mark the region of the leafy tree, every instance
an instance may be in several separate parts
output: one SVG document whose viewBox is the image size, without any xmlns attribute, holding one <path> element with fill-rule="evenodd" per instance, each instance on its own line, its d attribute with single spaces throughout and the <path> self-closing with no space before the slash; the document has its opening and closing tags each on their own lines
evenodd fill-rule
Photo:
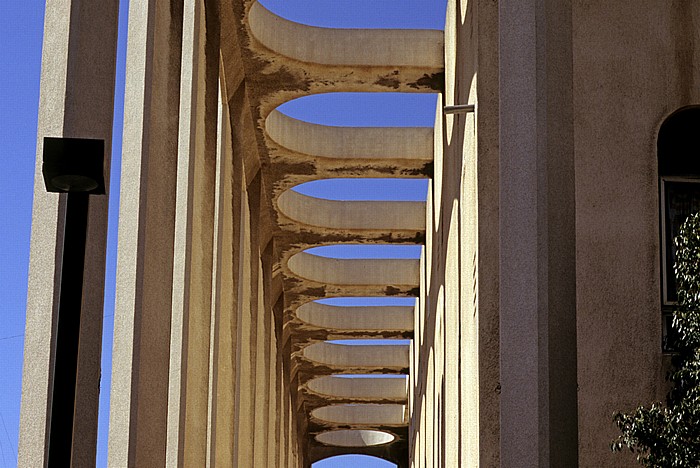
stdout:
<svg viewBox="0 0 700 468">
<path fill-rule="evenodd" d="M 641 406 L 630 413 L 616 413 L 613 419 L 623 434 L 612 443 L 612 451 L 620 451 L 626 448 L 637 454 L 637 460 L 645 467 L 665 468 L 700 467 L 700 213 L 689 217 L 681 228 L 679 236 L 675 240 L 677 260 L 674 270 L 677 278 L 678 304 L 673 317 L 673 326 L 678 334 L 677 353 L 673 358 L 674 370 L 668 374 L 673 387 L 667 397 L 667 405 L 656 403 L 647 408 Z"/>
</svg>

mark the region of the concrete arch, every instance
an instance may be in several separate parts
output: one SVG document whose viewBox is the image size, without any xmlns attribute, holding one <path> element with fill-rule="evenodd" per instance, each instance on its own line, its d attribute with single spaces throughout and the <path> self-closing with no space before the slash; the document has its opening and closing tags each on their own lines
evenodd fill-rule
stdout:
<svg viewBox="0 0 700 468">
<path fill-rule="evenodd" d="M 323 342 L 318 342 L 305 347 L 302 352 L 304 357 L 317 363 L 333 366 L 365 369 L 380 368 L 391 368 L 404 369 L 409 367 L 409 345 L 352 345 Z"/>
<path fill-rule="evenodd" d="M 308 382 L 307 386 L 312 391 L 319 394 L 334 397 L 382 400 L 386 399 L 407 401 L 408 395 L 408 376 L 402 378 L 394 377 L 356 377 L 332 375 L 315 378 Z"/>
<path fill-rule="evenodd" d="M 313 301 L 302 305 L 297 309 L 296 314 L 298 318 L 309 324 L 324 328 L 343 330 L 393 330 L 412 331 L 414 326 L 414 307 L 410 306 L 334 306 Z"/>
<path fill-rule="evenodd" d="M 315 409 L 311 412 L 311 416 L 324 422 L 339 424 L 364 425 L 399 426 L 407 424 L 406 405 L 400 404 L 344 404 L 342 405 L 332 405 L 320 407 Z"/>
<path fill-rule="evenodd" d="M 377 230 L 402 230 L 425 231 L 425 202 L 397 201 L 345 201 L 331 200 L 307 196 L 290 189 L 283 192 L 277 201 L 278 208 L 285 215 L 293 220 L 306 225 L 338 229 Z"/>
<path fill-rule="evenodd" d="M 333 446 L 346 447 L 367 447 L 383 445 L 393 442 L 396 438 L 394 435 L 387 432 L 382 431 L 359 429 L 361 430 L 341 430 L 329 431 L 318 434 L 315 438 L 320 443 Z"/>
<path fill-rule="evenodd" d="M 341 159 L 405 159 L 432 161 L 434 148 L 433 127 L 342 127 L 321 125 L 305 122 L 288 116 L 274 109 L 266 118 L 265 129 L 269 137 L 277 144 L 291 151 L 318 157 Z"/>
<path fill-rule="evenodd" d="M 292 273 L 302 278 L 313 281 L 338 285 L 402 285 L 416 288 L 419 284 L 419 259 L 340 259 L 324 257 L 308 253 L 304 251 L 296 254 L 289 258 L 287 265 Z"/>
<path fill-rule="evenodd" d="M 407 67 L 431 70 L 444 68 L 444 32 L 437 30 L 384 29 L 346 29 L 324 28 L 305 25 L 288 20 L 274 14 L 258 2 L 254 2 L 248 13 L 248 22 L 252 36 L 264 46 L 277 54 L 299 61 L 332 66 L 385 66 Z"/>
</svg>

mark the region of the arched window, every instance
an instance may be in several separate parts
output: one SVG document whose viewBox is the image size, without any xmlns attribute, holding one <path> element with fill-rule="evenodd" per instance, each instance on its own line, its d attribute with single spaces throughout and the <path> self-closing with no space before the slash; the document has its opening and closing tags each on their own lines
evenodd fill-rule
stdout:
<svg viewBox="0 0 700 468">
<path fill-rule="evenodd" d="M 660 181 L 661 223 L 662 249 L 661 255 L 662 287 L 662 308 L 664 315 L 664 350 L 672 350 L 673 337 L 671 331 L 671 314 L 677 299 L 675 277 L 673 268 L 676 258 L 674 239 L 679 233 L 679 229 L 688 216 L 700 210 L 700 107 L 687 107 L 676 112 L 666 119 L 660 129 L 658 139 L 658 170 Z"/>
</svg>

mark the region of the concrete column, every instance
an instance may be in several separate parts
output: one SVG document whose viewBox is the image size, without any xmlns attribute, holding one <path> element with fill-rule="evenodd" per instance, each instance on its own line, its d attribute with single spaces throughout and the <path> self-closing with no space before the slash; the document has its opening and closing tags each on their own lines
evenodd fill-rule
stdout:
<svg viewBox="0 0 700 468">
<path fill-rule="evenodd" d="M 170 383 L 168 413 L 168 466 L 205 466 L 208 454 L 210 379 L 212 313 L 211 315 L 214 260 L 215 197 L 217 182 L 217 135 L 219 62 L 218 21 L 215 3 L 187 0 L 184 7 L 184 14 L 178 161 L 173 279 L 173 304 L 170 355 Z"/>
<path fill-rule="evenodd" d="M 212 466 L 233 466 L 233 455 L 234 435 L 232 421 L 235 421 L 235 371 L 237 320 L 236 281 L 234 273 L 237 269 L 233 246 L 236 238 L 236 232 L 234 218 L 235 213 L 233 191 L 233 157 L 228 106 L 222 96 L 226 96 L 224 79 L 222 85 L 219 121 L 219 195 L 217 225 L 218 232 L 216 249 L 218 253 L 217 258 L 216 294 L 215 300 L 216 327 L 214 364 L 212 380 L 213 394 L 211 409 L 212 417 Z"/>
<path fill-rule="evenodd" d="M 577 401 L 576 390 L 575 225 L 572 106 L 571 2 L 548 0 L 508 0 L 500 3 L 499 21 L 500 27 L 500 275 L 501 455 L 501 467 L 577 467 Z"/>
<path fill-rule="evenodd" d="M 274 241 L 270 241 L 265 249 L 263 256 L 263 262 L 265 297 L 265 313 L 267 328 L 267 344 L 266 361 L 268 406 L 267 421 L 267 466 L 274 468 L 279 466 L 278 454 L 280 441 L 278 435 L 278 429 L 281 420 L 277 403 L 280 397 L 278 390 L 278 383 L 279 359 L 277 347 L 276 319 L 272 301 L 276 299 L 270 296 L 273 254 Z"/>
<path fill-rule="evenodd" d="M 109 446 L 109 466 L 165 466 L 171 307 L 172 296 L 175 205 L 176 194 L 182 24 L 182 3 L 161 0 L 130 2 L 126 74 L 126 84 L 119 231 Z"/>
<path fill-rule="evenodd" d="M 269 334 L 270 328 L 267 323 L 266 317 L 267 313 L 265 301 L 265 290 L 263 278 L 264 274 L 262 262 L 259 255 L 257 256 L 258 270 L 257 305 L 256 331 L 257 336 L 255 358 L 255 368 L 254 415 L 254 444 L 253 461 L 256 466 L 267 466 L 268 444 L 268 433 L 269 375 L 268 364 Z"/>
<path fill-rule="evenodd" d="M 257 223 L 252 222 L 254 212 L 251 208 L 249 193 L 243 184 L 242 191 L 240 223 L 241 223 L 239 272 L 238 305 L 239 316 L 237 340 L 239 344 L 237 354 L 237 366 L 236 418 L 235 423 L 236 442 L 234 446 L 235 466 L 249 466 L 253 458 L 253 449 L 255 441 L 255 410 L 254 406 L 255 396 L 256 368 L 255 364 L 257 343 L 257 290 L 258 256 L 256 246 L 253 242 L 255 232 L 252 225 Z"/>
<path fill-rule="evenodd" d="M 30 259 L 18 462 L 20 466 L 37 467 L 46 465 L 48 455 L 56 340 L 66 208 L 66 195 L 46 192 L 42 171 L 44 137 L 104 139 L 104 170 L 107 191 L 110 164 L 119 0 L 57 0 L 46 3 L 36 158 Z M 89 195 L 82 304 L 77 362 L 76 395 L 72 429 L 73 445 L 66 447 L 64 442 L 54 440 L 60 450 L 62 445 L 69 451 L 73 466 L 94 466 L 95 460 L 99 392 L 108 196 L 104 195 Z"/>
<path fill-rule="evenodd" d="M 460 268 L 459 245 L 461 241 L 459 234 L 459 200 L 450 200 L 451 214 L 447 228 L 448 232 L 445 261 L 445 295 L 444 316 L 445 326 L 443 331 L 444 347 L 443 361 L 444 377 L 444 387 L 442 411 L 442 416 L 444 424 L 444 433 L 443 448 L 444 454 L 443 467 L 459 466 L 459 457 L 460 433 L 460 312 L 467 314 L 469 310 L 460 310 Z"/>
<path fill-rule="evenodd" d="M 271 335 L 268 340 L 267 366 L 268 378 L 268 413 L 267 418 L 268 422 L 267 433 L 268 448 L 267 455 L 267 466 L 271 468 L 275 468 L 279 466 L 279 461 L 277 457 L 279 442 L 277 430 L 280 421 L 277 403 L 279 398 L 277 382 L 277 366 L 276 337 L 274 331 L 274 323 L 271 319 L 267 324 L 271 331 Z"/>
<path fill-rule="evenodd" d="M 294 411 L 292 400 L 290 397 L 287 404 L 288 423 L 287 428 L 288 436 L 288 449 L 287 466 L 292 467 L 298 466 L 297 451 L 296 423 L 293 409 Z"/>
<path fill-rule="evenodd" d="M 431 347 L 425 351 L 428 352 L 426 388 L 425 394 L 426 402 L 426 411 L 425 413 L 426 427 L 424 432 L 426 440 L 426 450 L 425 457 L 427 466 L 433 467 L 437 466 L 435 462 L 436 458 L 435 447 L 439 429 L 435 426 L 436 414 L 435 407 L 438 393 L 436 392 L 435 377 L 435 355 L 434 348 Z"/>
<path fill-rule="evenodd" d="M 480 274 L 477 267 L 478 251 L 478 228 L 477 164 L 475 120 L 472 114 L 464 117 L 464 128 L 465 140 L 463 148 L 463 166 L 461 172 L 459 230 L 460 286 L 460 315 L 458 319 L 460 324 L 458 349 L 459 361 L 460 453 L 459 466 L 479 466 L 480 433 L 479 429 L 480 413 L 479 369 L 481 357 L 479 351 L 479 329 L 481 310 L 479 300 L 481 296 L 478 284 Z M 484 342 L 491 341 L 483 337 Z"/>
<path fill-rule="evenodd" d="M 278 464 L 280 466 L 288 466 L 289 460 L 289 436 L 288 432 L 289 420 L 289 401 L 291 400 L 288 387 L 286 384 L 284 370 L 284 364 L 282 356 L 282 350 L 283 348 L 280 342 L 280 348 L 278 351 L 278 358 L 280 361 L 278 374 L 280 394 L 278 405 L 281 418 L 279 428 L 279 436 L 280 440 L 279 449 L 279 454 L 280 460 Z"/>
</svg>

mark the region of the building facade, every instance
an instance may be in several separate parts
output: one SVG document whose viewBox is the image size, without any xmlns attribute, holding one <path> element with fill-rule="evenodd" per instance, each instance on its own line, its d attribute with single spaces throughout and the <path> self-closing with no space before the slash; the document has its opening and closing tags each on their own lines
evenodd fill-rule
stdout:
<svg viewBox="0 0 700 468">
<path fill-rule="evenodd" d="M 700 123 L 694 106 L 700 102 L 700 3 L 687 1 L 448 0 L 445 31 L 334 29 L 303 26 L 276 16 L 255 0 L 131 0 L 129 14 L 121 185 L 109 187 L 118 0 L 51 0 L 46 9 L 19 454 L 20 466 L 95 466 L 107 213 L 106 191 L 120 190 L 119 234 L 109 442 L 109 466 L 304 466 L 338 454 L 357 453 L 382 457 L 403 467 L 632 467 L 635 459 L 608 448 L 617 434 L 612 413 L 665 398 L 667 362 L 664 321 L 673 303 L 671 238 L 680 218 L 700 205 L 693 135 Z M 315 125 L 289 118 L 275 109 L 284 102 L 314 93 L 367 92 L 436 93 L 438 101 L 434 128 L 350 128 Z M 308 197 L 290 189 L 305 182 L 342 177 L 430 178 L 427 202 L 341 202 Z M 421 259 L 329 259 L 305 251 L 316 246 L 346 244 L 424 244 Z M 415 296 L 416 307 L 338 307 L 315 301 L 341 297 Z M 333 340 L 412 339 L 409 346 L 350 345 Z"/>
</svg>

